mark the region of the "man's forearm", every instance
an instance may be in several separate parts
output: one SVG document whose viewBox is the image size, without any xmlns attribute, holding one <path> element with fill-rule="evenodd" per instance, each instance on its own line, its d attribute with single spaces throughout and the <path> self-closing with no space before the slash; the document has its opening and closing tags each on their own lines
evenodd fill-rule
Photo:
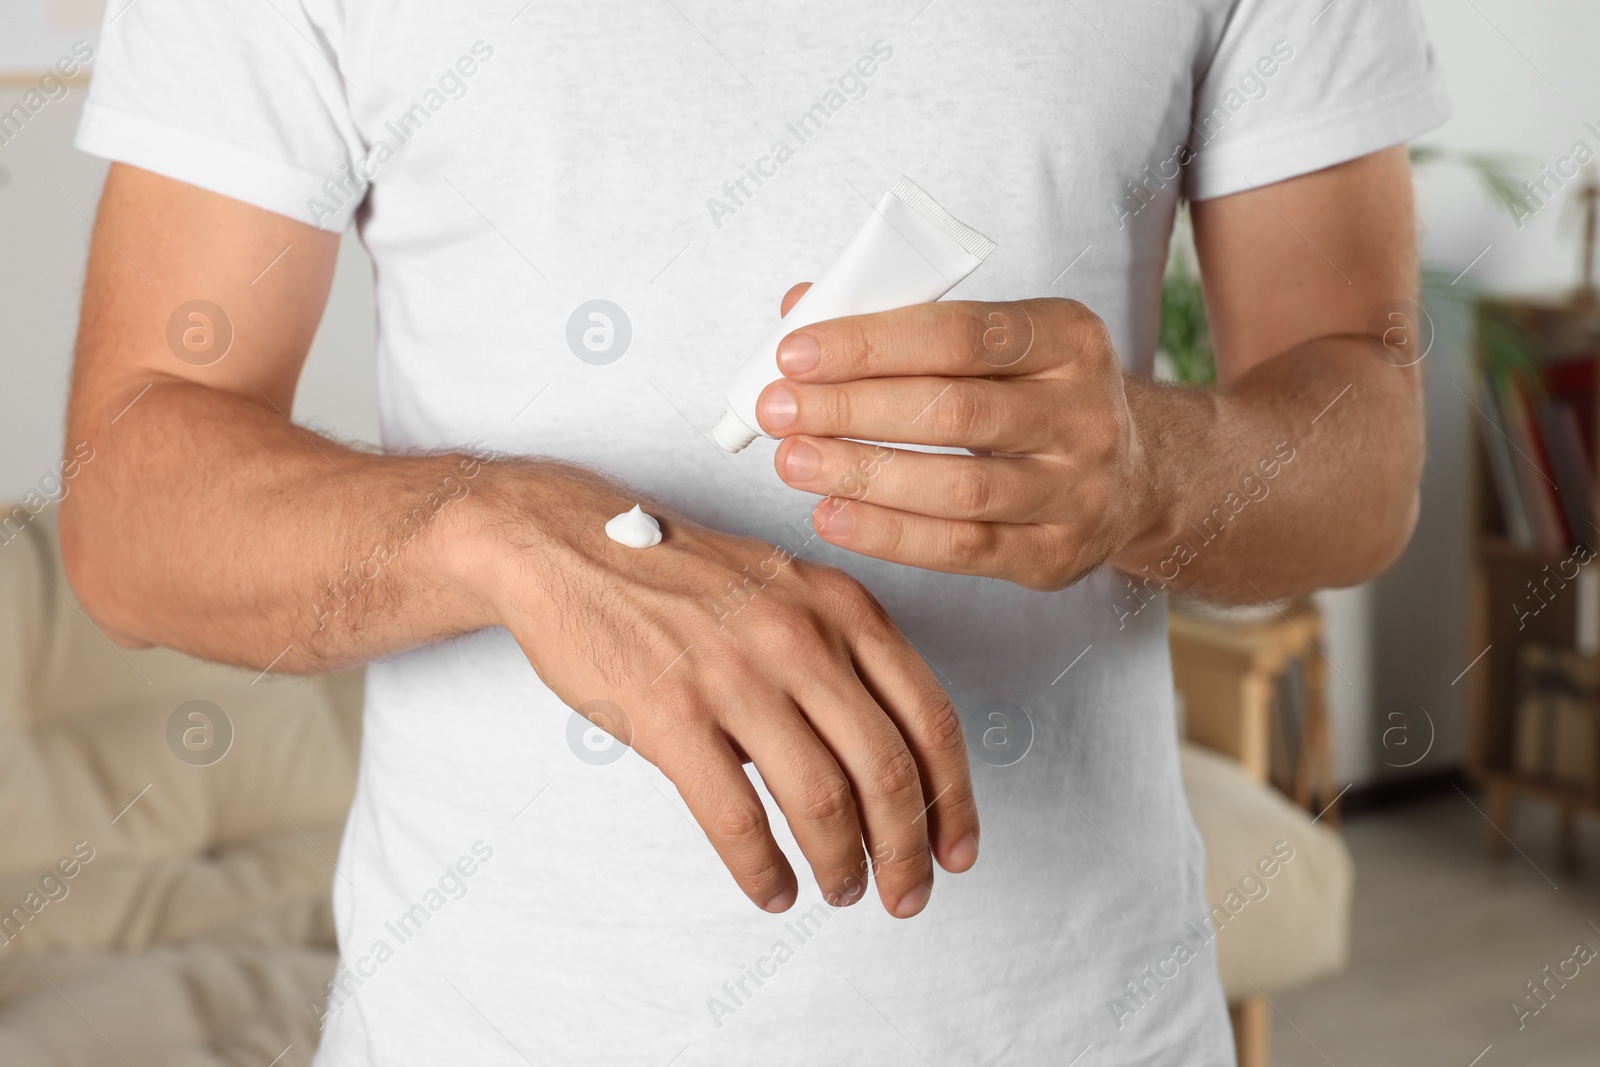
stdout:
<svg viewBox="0 0 1600 1067">
<path fill-rule="evenodd" d="M 480 589 L 483 520 L 513 470 L 471 453 L 398 457 L 358 451 L 293 425 L 268 402 L 167 378 L 158 380 L 115 420 L 107 407 L 79 403 L 72 414 L 72 440 L 89 439 L 96 447 L 96 462 L 85 466 L 63 506 L 63 551 L 74 586 L 95 620 L 121 641 L 172 646 L 205 658 L 293 673 L 338 668 L 489 624 Z M 537 464 L 513 464 L 524 491 L 541 477 Z"/>
<path fill-rule="evenodd" d="M 1423 447 L 1420 381 L 1415 367 L 1396 367 L 1376 354 L 1376 343 L 1368 338 L 1342 337 L 1315 340 L 1257 366 L 1229 386 L 1213 390 L 1183 389 L 1142 380 L 1128 382 L 1129 407 L 1142 442 L 1145 480 L 1161 520 L 1112 559 L 1115 566 L 1151 590 L 1166 588 L 1225 603 L 1246 603 L 1358 583 L 1378 573 L 1401 552 L 1414 526 Z"/>
</svg>

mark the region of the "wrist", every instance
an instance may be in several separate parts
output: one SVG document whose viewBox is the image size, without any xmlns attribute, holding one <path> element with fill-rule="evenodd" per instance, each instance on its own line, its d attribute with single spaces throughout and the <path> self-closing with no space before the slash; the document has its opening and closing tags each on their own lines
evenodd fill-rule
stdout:
<svg viewBox="0 0 1600 1067">
<path fill-rule="evenodd" d="M 574 575 L 593 568 L 604 538 L 604 520 L 633 505 L 621 490 L 588 471 L 546 461 L 504 460 L 479 463 L 470 494 L 459 511 L 442 562 L 449 581 L 464 597 L 479 626 L 507 625 L 514 619 L 543 614 L 552 605 L 556 581 L 569 586 Z"/>
<path fill-rule="evenodd" d="M 1129 451 L 1134 469 L 1127 486 L 1130 511 L 1127 539 L 1108 561 L 1119 570 L 1134 572 L 1165 558 L 1182 535 L 1188 517 L 1193 514 L 1193 496 L 1200 484 L 1197 459 L 1211 447 L 1217 414 L 1217 397 L 1212 391 L 1177 387 L 1148 380 L 1128 380 L 1127 391 L 1134 447 Z"/>
<path fill-rule="evenodd" d="M 1142 488 L 1135 493 L 1134 515 L 1129 524 L 1132 533 L 1118 550 L 1110 555 L 1109 562 L 1118 569 L 1133 572 L 1162 557 L 1179 536 L 1182 527 L 1181 510 L 1170 492 L 1164 491 L 1159 484 L 1152 486 L 1141 477 Z"/>
</svg>

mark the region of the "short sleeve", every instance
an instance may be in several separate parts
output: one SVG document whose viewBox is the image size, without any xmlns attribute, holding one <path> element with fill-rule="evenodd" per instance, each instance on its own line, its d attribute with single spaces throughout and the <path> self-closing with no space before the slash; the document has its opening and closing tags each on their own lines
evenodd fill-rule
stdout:
<svg viewBox="0 0 1600 1067">
<path fill-rule="evenodd" d="M 305 0 L 141 0 L 108 5 L 89 95 L 74 143 L 83 151 L 161 174 L 328 230 L 343 231 L 365 192 L 354 165 L 361 157 L 361 141 L 349 111 L 346 81 L 338 66 L 337 29 L 328 16 L 314 16 Z"/>
<path fill-rule="evenodd" d="M 1222 196 L 1319 170 L 1411 139 L 1441 124 L 1451 111 L 1415 0 L 1237 0 L 1212 59 L 1200 72 L 1194 97 L 1185 193 L 1194 201 Z"/>
</svg>

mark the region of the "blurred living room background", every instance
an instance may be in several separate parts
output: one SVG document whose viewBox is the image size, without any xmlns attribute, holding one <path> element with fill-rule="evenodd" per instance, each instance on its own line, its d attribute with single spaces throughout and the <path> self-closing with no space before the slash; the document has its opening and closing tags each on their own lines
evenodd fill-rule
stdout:
<svg viewBox="0 0 1600 1067">
<path fill-rule="evenodd" d="M 1171 627 L 1189 796 L 1209 851 L 1207 889 L 1243 1064 L 1594 1064 L 1600 1045 L 1600 805 L 1600 582 L 1594 579 L 1600 301 L 1593 290 L 1600 147 L 1600 6 L 1589 0 L 1420 0 L 1455 108 L 1452 120 L 1413 148 L 1425 300 L 1383 319 L 1420 359 L 1427 386 L 1428 455 L 1417 534 L 1397 566 L 1372 584 L 1244 613 L 1174 603 Z M 63 440 L 63 416 L 91 221 L 107 165 L 70 147 L 93 67 L 98 0 L 7 0 L 0 25 L 0 593 L 0 1064 L 308 1064 L 334 953 L 328 895 L 360 737 L 360 672 L 322 680 L 282 679 L 201 664 L 172 652 L 118 650 L 82 615 L 60 570 L 53 508 L 94 448 Z M 295 403 L 295 419 L 349 440 L 378 441 L 371 267 L 354 235 L 343 242 L 333 293 Z M 1164 367 L 1178 379 L 1205 380 L 1204 316 L 1180 233 L 1164 305 Z M 1280 840 L 1298 857 L 1262 879 L 1250 872 Z M 61 58 L 75 59 L 70 77 L 50 78 Z"/>
</svg>

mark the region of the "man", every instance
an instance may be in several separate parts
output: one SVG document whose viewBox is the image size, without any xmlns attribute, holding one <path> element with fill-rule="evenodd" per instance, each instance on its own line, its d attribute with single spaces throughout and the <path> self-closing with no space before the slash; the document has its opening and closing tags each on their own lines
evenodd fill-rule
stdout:
<svg viewBox="0 0 1600 1067">
<path fill-rule="evenodd" d="M 1413 525 L 1422 452 L 1418 370 L 1379 337 L 1414 292 L 1414 239 L 1404 141 L 1442 120 L 1446 104 L 1410 3 L 1123 2 L 938 4 L 323 3 L 142 0 L 110 12 L 79 145 L 112 159 L 86 289 L 68 438 L 97 444 L 63 517 L 64 552 L 83 604 L 110 633 L 272 672 L 318 672 L 371 660 L 360 783 L 333 883 L 342 962 L 329 998 L 318 1064 L 548 1063 L 1228 1063 L 1232 1050 L 1202 899 L 1203 854 L 1180 789 L 1161 590 L 1249 602 L 1368 579 L 1398 554 Z M 784 287 L 823 268 L 902 172 L 1000 248 L 946 303 L 809 327 L 786 339 L 759 417 L 781 441 L 727 457 L 706 438 L 727 378 L 769 326 Z M 350 219 L 375 263 L 383 453 L 351 448 L 287 419 Z M 1163 260 L 1178 199 L 1190 197 L 1222 384 L 1204 392 L 1151 383 Z M 639 551 L 606 540 L 603 523 L 642 500 L 666 536 Z M 575 708 L 632 746 L 604 753 Z"/>
</svg>

